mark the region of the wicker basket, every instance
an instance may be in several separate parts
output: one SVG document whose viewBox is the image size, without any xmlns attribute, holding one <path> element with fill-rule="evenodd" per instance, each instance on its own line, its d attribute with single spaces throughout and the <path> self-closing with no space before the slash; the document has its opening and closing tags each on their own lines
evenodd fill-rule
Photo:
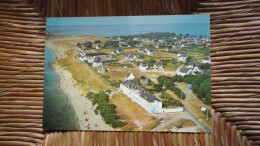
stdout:
<svg viewBox="0 0 260 146">
<path fill-rule="evenodd" d="M 0 0 L 0 96 L 0 145 L 113 145 L 184 145 L 221 146 L 260 145 L 260 59 L 260 0 L 241 0 L 237 1 L 231 0 L 227 1 L 221 0 L 203 0 L 205 1 L 190 0 L 79 0 Z M 187 14 L 190 13 L 211 13 L 211 46 L 212 68 L 212 92 L 214 113 L 214 130 L 212 134 L 172 133 L 144 132 L 85 132 L 81 131 L 59 132 L 45 132 L 42 128 L 43 92 L 43 83 L 45 27 L 45 16 L 108 16 L 141 15 L 156 15 Z"/>
</svg>

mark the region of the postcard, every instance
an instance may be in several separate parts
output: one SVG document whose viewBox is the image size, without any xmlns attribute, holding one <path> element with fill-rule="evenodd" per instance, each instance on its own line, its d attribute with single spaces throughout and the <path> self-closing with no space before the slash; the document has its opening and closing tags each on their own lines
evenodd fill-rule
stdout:
<svg viewBox="0 0 260 146">
<path fill-rule="evenodd" d="M 165 16 L 131 16 L 109 17 L 71 17 L 47 18 L 46 32 L 44 76 L 44 110 L 43 124 L 44 130 L 84 130 L 107 131 L 146 131 L 179 132 L 212 132 L 211 86 L 210 57 L 210 15 L 167 15 Z"/>
</svg>

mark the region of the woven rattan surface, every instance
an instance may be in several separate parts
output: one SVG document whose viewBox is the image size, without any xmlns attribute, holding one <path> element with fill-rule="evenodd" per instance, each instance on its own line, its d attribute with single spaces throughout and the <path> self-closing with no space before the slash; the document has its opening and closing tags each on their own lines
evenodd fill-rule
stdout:
<svg viewBox="0 0 260 146">
<path fill-rule="evenodd" d="M 186 145 L 193 145 L 212 146 L 224 145 L 229 146 L 252 145 L 260 145 L 260 59 L 260 0 L 243 0 L 239 1 L 209 0 L 205 1 L 188 0 L 184 0 L 180 2 L 176 0 L 108 0 L 74 0 L 48 0 L 44 1 L 40 0 L 0 0 L 0 145 L 114 145 Z M 174 133 L 140 132 L 85 132 L 81 131 L 61 132 L 44 132 L 42 128 L 44 63 L 45 16 L 89 16 L 134 15 L 177 14 L 184 14 L 187 13 L 211 13 L 211 45 L 212 67 L 212 86 L 213 108 L 215 109 L 214 120 L 214 130 L 212 134 Z"/>
</svg>

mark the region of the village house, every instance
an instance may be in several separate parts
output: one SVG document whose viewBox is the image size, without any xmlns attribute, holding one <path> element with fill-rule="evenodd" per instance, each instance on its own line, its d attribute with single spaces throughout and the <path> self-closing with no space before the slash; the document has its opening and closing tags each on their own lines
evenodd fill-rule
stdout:
<svg viewBox="0 0 260 146">
<path fill-rule="evenodd" d="M 164 71 L 163 65 L 162 62 L 156 62 L 153 67 L 154 70 L 159 71 Z"/>
<path fill-rule="evenodd" d="M 102 66 L 102 59 L 99 57 L 95 57 L 95 58 L 92 64 L 92 67 L 97 67 Z"/>
<path fill-rule="evenodd" d="M 98 45 L 94 48 L 97 49 L 101 49 L 101 45 Z"/>
<path fill-rule="evenodd" d="M 148 48 L 147 53 L 147 55 L 153 55 L 154 53 L 154 51 L 153 50 L 149 50 Z"/>
<path fill-rule="evenodd" d="M 128 72 L 128 73 L 125 78 L 125 80 L 131 80 L 135 79 L 135 77 L 133 73 L 132 72 Z"/>
<path fill-rule="evenodd" d="M 125 42 L 121 41 L 120 40 L 118 44 L 120 48 L 121 47 L 126 47 L 128 44 Z"/>
<path fill-rule="evenodd" d="M 177 75 L 184 76 L 190 74 L 190 70 L 182 68 L 177 74 Z"/>
<path fill-rule="evenodd" d="M 153 47 L 155 48 L 159 48 L 159 45 L 158 44 L 154 44 Z"/>
<path fill-rule="evenodd" d="M 188 63 L 188 67 L 189 69 L 194 68 L 194 63 Z"/>
<path fill-rule="evenodd" d="M 100 66 L 97 68 L 97 72 L 102 74 L 106 72 L 105 68 L 103 66 Z"/>
<path fill-rule="evenodd" d="M 211 63 L 210 57 L 205 57 L 204 59 L 203 57 L 202 63 Z"/>
<path fill-rule="evenodd" d="M 136 61 L 137 60 L 137 56 L 133 54 L 129 53 L 125 53 L 125 60 Z"/>
<path fill-rule="evenodd" d="M 145 64 L 141 63 L 139 64 L 139 68 L 142 72 L 143 71 L 147 70 L 149 66 L 147 65 L 149 64 Z"/>
<path fill-rule="evenodd" d="M 135 46 L 140 48 L 144 46 L 140 43 L 136 44 Z"/>
<path fill-rule="evenodd" d="M 183 54 L 182 55 L 178 57 L 178 61 L 183 62 L 185 62 L 188 56 Z"/>
</svg>

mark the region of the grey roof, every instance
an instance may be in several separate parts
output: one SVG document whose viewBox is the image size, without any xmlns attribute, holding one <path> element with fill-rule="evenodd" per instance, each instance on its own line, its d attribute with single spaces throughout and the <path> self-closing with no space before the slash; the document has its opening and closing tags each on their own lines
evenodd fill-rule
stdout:
<svg viewBox="0 0 260 146">
<path fill-rule="evenodd" d="M 127 78 L 133 73 L 129 72 L 128 73 L 126 76 L 126 78 Z"/>
<path fill-rule="evenodd" d="M 153 95 L 147 92 L 146 90 L 135 83 L 131 81 L 126 81 L 121 83 L 130 89 L 137 90 L 140 94 L 140 96 L 144 99 L 149 102 L 154 102 L 156 100 L 160 102 L 160 100 L 158 99 Z"/>
<path fill-rule="evenodd" d="M 162 66 L 162 62 L 156 62 L 154 65 L 158 67 Z"/>
<path fill-rule="evenodd" d="M 94 62 L 102 62 L 102 59 L 99 57 L 95 57 L 94 60 Z"/>
<path fill-rule="evenodd" d="M 190 65 L 192 65 L 193 67 L 194 63 L 188 63 L 188 67 Z"/>
<path fill-rule="evenodd" d="M 202 64 L 200 62 L 196 62 L 195 65 L 197 65 L 197 66 Z"/>
<path fill-rule="evenodd" d="M 123 53 L 123 50 L 121 49 L 116 50 L 121 53 Z"/>
<path fill-rule="evenodd" d="M 203 60 L 210 60 L 210 57 L 204 57 Z"/>
<path fill-rule="evenodd" d="M 182 68 L 180 71 L 180 72 L 185 73 L 189 72 L 188 71 L 188 69 L 186 69 Z"/>
</svg>

